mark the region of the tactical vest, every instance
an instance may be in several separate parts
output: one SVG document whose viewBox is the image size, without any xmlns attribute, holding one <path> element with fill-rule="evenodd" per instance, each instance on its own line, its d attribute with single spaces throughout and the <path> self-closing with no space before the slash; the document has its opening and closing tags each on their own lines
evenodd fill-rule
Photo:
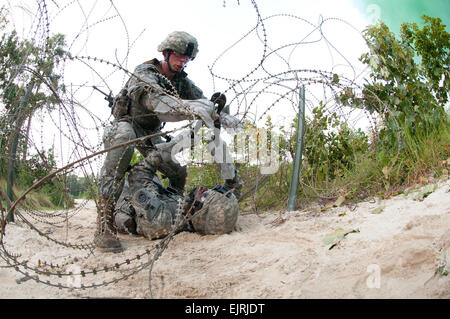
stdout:
<svg viewBox="0 0 450 319">
<path fill-rule="evenodd" d="M 115 118 L 120 121 L 128 121 L 137 124 L 141 127 L 146 130 L 154 131 L 160 128 L 161 122 L 155 114 L 149 111 L 137 101 L 133 101 L 129 98 L 127 89 L 129 81 L 127 83 L 124 89 L 122 89 L 119 95 L 115 97 L 113 109 L 112 111 Z M 197 87 L 187 78 L 187 74 L 183 71 L 177 74 L 174 78 L 169 81 L 159 72 L 160 62 L 156 59 L 154 59 L 143 63 L 152 65 L 149 71 L 155 73 L 158 85 L 171 95 L 180 97 L 182 99 L 191 100 L 204 98 L 202 91 Z"/>
</svg>

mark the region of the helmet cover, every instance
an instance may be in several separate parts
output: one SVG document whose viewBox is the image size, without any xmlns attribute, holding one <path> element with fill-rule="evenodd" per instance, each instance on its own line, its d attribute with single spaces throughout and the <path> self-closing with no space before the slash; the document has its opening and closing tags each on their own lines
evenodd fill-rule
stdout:
<svg viewBox="0 0 450 319">
<path fill-rule="evenodd" d="M 195 58 L 198 52 L 198 43 L 195 37 L 186 32 L 182 31 L 174 31 L 167 36 L 161 43 L 158 47 L 158 51 L 161 52 L 165 50 L 171 50 L 175 51 L 180 54 L 188 56 L 192 60 Z"/>
</svg>

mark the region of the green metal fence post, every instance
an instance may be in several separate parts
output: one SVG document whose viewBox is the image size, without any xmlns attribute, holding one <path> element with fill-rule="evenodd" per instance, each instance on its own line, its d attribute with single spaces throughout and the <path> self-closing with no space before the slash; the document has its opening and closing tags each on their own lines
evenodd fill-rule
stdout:
<svg viewBox="0 0 450 319">
<path fill-rule="evenodd" d="M 291 180 L 290 191 L 288 203 L 287 207 L 287 211 L 291 211 L 295 210 L 297 199 L 297 194 L 300 177 L 301 166 L 302 162 L 303 144 L 303 137 L 305 117 L 305 88 L 303 85 L 300 89 L 299 98 L 299 109 L 297 131 L 296 144 L 296 148 L 294 161 L 294 165 Z"/>
</svg>

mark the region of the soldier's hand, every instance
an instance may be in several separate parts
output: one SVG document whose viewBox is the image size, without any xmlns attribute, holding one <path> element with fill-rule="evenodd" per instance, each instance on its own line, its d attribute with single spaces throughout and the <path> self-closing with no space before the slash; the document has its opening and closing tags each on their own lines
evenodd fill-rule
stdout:
<svg viewBox="0 0 450 319">
<path fill-rule="evenodd" d="M 226 128 L 241 129 L 243 129 L 245 126 L 239 119 L 233 116 L 226 113 L 222 113 L 221 115 L 220 113 L 220 121 L 222 126 Z"/>
<path fill-rule="evenodd" d="M 187 103 L 189 107 L 196 115 L 200 117 L 207 127 L 212 128 L 214 127 L 214 122 L 218 117 L 218 116 L 214 109 L 214 104 L 210 101 L 206 99 L 199 99 L 197 100 L 187 101 Z"/>
<path fill-rule="evenodd" d="M 216 105 L 218 106 L 218 112 L 220 115 L 220 113 L 225 106 L 226 104 L 226 96 L 223 94 L 219 92 L 217 92 L 213 94 L 210 100 L 212 102 Z"/>
</svg>

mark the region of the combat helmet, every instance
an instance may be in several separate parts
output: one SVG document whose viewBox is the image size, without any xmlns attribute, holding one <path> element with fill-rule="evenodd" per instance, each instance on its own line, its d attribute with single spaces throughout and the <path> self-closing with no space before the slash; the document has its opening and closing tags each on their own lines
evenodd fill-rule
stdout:
<svg viewBox="0 0 450 319">
<path fill-rule="evenodd" d="M 195 212 L 195 213 L 191 218 L 191 224 L 195 231 L 203 235 L 212 234 L 224 234 L 232 231 L 237 221 L 239 208 L 238 205 L 238 201 L 232 192 L 223 192 L 224 189 L 219 187 L 205 191 L 202 196 L 202 202 L 201 209 Z"/>
<path fill-rule="evenodd" d="M 163 52 L 165 50 L 171 50 L 175 51 L 180 54 L 188 56 L 192 60 L 195 58 L 198 52 L 198 43 L 196 38 L 186 32 L 182 31 L 174 31 L 167 36 L 161 43 L 157 48 L 159 52 Z"/>
</svg>

